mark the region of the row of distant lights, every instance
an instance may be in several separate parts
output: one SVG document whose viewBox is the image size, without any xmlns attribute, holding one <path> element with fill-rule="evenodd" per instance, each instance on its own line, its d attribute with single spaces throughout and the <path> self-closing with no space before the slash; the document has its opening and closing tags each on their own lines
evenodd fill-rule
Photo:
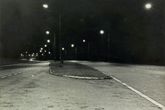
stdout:
<svg viewBox="0 0 165 110">
<path fill-rule="evenodd" d="M 152 4 L 150 3 L 146 3 L 145 6 L 146 9 L 150 9 L 152 6 Z M 48 4 L 43 4 L 44 9 L 45 8 L 48 8 Z"/>
<path fill-rule="evenodd" d="M 33 58 L 33 56 L 38 56 L 38 53 L 36 53 L 36 55 L 34 53 L 32 54 L 28 54 L 28 56 L 32 56 Z M 21 57 L 25 56 L 23 55 L 25 54 L 21 54 Z M 27 55 L 27 50 L 26 53 Z"/>
</svg>

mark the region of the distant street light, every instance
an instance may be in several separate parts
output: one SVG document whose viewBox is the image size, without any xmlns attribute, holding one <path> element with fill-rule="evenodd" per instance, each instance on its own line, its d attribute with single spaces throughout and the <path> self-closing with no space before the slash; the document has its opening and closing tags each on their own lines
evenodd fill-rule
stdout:
<svg viewBox="0 0 165 110">
<path fill-rule="evenodd" d="M 46 34 L 49 34 L 49 31 L 46 31 Z"/>
<path fill-rule="evenodd" d="M 104 34 L 104 30 L 100 30 L 100 34 Z"/>
<path fill-rule="evenodd" d="M 43 48 L 40 49 L 43 50 Z"/>
<path fill-rule="evenodd" d="M 43 51 L 46 52 L 46 51 L 47 50 Z"/>
<path fill-rule="evenodd" d="M 47 42 L 50 43 L 50 40 L 48 38 Z"/>
<path fill-rule="evenodd" d="M 48 5 L 47 4 L 43 4 L 44 9 L 45 8 L 48 8 Z"/>
<path fill-rule="evenodd" d="M 42 56 L 44 55 L 43 53 Z"/>
<path fill-rule="evenodd" d="M 82 41 L 85 42 L 85 40 Z"/>
<path fill-rule="evenodd" d="M 71 44 L 71 47 L 74 47 L 74 44 Z"/>
<path fill-rule="evenodd" d="M 149 9 L 153 6 L 149 3 L 147 3 L 145 6 L 146 9 Z"/>
<path fill-rule="evenodd" d="M 40 50 L 40 54 L 42 51 L 43 50 Z"/>
<path fill-rule="evenodd" d="M 62 50 L 65 50 L 63 47 Z"/>
<path fill-rule="evenodd" d="M 47 47 L 47 45 L 44 46 Z"/>
<path fill-rule="evenodd" d="M 49 54 L 51 53 L 50 51 Z"/>
<path fill-rule="evenodd" d="M 27 54 L 27 51 L 26 52 Z"/>
</svg>

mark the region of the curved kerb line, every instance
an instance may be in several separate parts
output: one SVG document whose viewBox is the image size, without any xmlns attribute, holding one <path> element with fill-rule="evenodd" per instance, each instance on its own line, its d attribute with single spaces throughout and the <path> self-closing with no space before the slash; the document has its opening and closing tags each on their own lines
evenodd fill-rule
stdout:
<svg viewBox="0 0 165 110">
<path fill-rule="evenodd" d="M 81 79 L 100 79 L 96 77 L 83 77 L 77 76 L 65 75 L 61 75 L 64 77 L 74 78 Z M 50 68 L 49 70 L 51 74 L 53 73 Z"/>
<path fill-rule="evenodd" d="M 125 83 L 124 83 L 118 79 L 110 75 L 113 79 L 125 86 L 139 95 L 152 103 L 156 105 L 163 110 L 165 110 L 165 106 L 157 102 L 149 97 L 145 95 L 139 91 L 130 86 Z M 103 72 L 104 74 L 109 75 L 107 73 Z"/>
<path fill-rule="evenodd" d="M 85 79 L 100 79 L 96 77 L 86 77 L 74 76 L 68 75 L 64 75 L 62 76 L 72 78 Z"/>
</svg>

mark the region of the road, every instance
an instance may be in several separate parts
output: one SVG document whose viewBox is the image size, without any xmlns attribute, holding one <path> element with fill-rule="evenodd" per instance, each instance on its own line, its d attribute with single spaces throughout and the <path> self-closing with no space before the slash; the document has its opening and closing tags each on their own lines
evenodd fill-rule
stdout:
<svg viewBox="0 0 165 110">
<path fill-rule="evenodd" d="M 136 65 L 120 64 L 114 63 L 96 62 L 89 62 L 83 61 L 85 62 L 79 62 L 79 63 L 90 66 L 98 70 L 106 73 L 107 75 L 112 76 L 116 78 L 139 91 L 149 97 L 162 104 L 163 105 L 165 105 L 165 67 L 163 66 L 145 65 Z"/>
<path fill-rule="evenodd" d="M 84 80 L 61 77 L 56 76 L 49 74 L 49 62 L 42 62 L 38 63 L 30 63 L 18 64 L 0 67 L 0 109 L 3 110 L 62 110 L 122 110 L 161 110 L 160 108 L 137 94 L 121 84 L 114 80 Z M 109 72 L 108 72 L 109 65 L 106 63 L 78 62 L 84 64 L 89 65 L 101 70 L 103 69 L 106 72 L 115 75 L 115 69 L 119 67 L 119 69 L 126 70 L 123 68 L 131 68 L 127 66 L 114 65 L 114 70 Z M 122 81 L 129 80 L 135 80 L 126 78 L 125 71 L 121 77 L 126 80 Z M 162 72 L 157 75 L 162 75 Z M 128 74 L 132 74 L 129 71 Z M 138 75 L 134 77 L 140 77 Z M 155 78 L 161 78 L 160 76 Z M 133 69 L 137 72 L 138 70 Z M 136 83 L 135 81 L 131 83 Z M 120 76 L 119 74 L 116 76 Z M 139 79 L 142 80 L 144 79 Z"/>
</svg>

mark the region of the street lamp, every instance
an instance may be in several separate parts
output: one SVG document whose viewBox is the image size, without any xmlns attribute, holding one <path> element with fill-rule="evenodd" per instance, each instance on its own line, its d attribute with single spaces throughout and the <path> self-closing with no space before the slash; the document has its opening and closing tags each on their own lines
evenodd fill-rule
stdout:
<svg viewBox="0 0 165 110">
<path fill-rule="evenodd" d="M 44 9 L 45 8 L 48 8 L 48 5 L 47 4 L 43 4 Z"/>
<path fill-rule="evenodd" d="M 65 50 L 63 47 L 62 50 Z"/>
<path fill-rule="evenodd" d="M 146 5 L 145 3 L 145 8 L 147 9 L 151 9 L 152 6 L 151 3 L 147 3 Z"/>
<path fill-rule="evenodd" d="M 40 49 L 43 50 L 43 48 Z"/>
<path fill-rule="evenodd" d="M 104 30 L 100 30 L 100 34 L 104 34 Z"/>
<path fill-rule="evenodd" d="M 47 47 L 47 45 L 44 46 Z"/>
<path fill-rule="evenodd" d="M 48 38 L 47 42 L 50 43 L 50 40 Z"/>
<path fill-rule="evenodd" d="M 71 47 L 74 47 L 74 44 L 71 44 Z"/>
<path fill-rule="evenodd" d="M 46 34 L 49 34 L 49 31 L 46 31 Z"/>
<path fill-rule="evenodd" d="M 85 42 L 85 39 L 82 41 Z"/>
</svg>

